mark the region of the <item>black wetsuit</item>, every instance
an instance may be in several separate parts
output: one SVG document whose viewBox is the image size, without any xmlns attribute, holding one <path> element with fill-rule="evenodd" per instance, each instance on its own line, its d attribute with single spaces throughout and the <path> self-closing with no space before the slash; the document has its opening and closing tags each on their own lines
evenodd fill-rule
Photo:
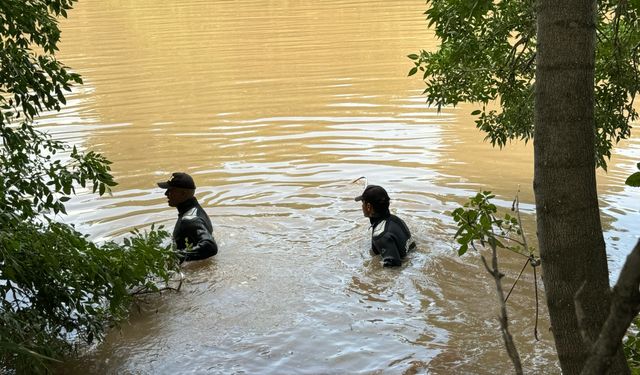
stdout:
<svg viewBox="0 0 640 375">
<path fill-rule="evenodd" d="M 372 252 L 381 256 L 385 267 L 400 266 L 402 258 L 404 258 L 409 250 L 415 249 L 415 243 L 411 239 L 411 233 L 404 221 L 396 216 L 389 213 L 379 216 L 370 218 L 372 229 Z"/>
<path fill-rule="evenodd" d="M 212 225 L 209 217 L 199 204 L 194 196 L 177 206 L 179 214 L 173 233 L 173 237 L 180 262 L 186 261 L 206 259 L 217 254 L 218 248 L 212 233 Z"/>
</svg>

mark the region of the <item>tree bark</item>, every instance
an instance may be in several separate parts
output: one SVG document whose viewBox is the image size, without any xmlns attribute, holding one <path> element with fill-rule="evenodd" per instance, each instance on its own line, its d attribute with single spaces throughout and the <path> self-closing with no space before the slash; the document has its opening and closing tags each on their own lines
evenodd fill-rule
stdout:
<svg viewBox="0 0 640 375">
<path fill-rule="evenodd" d="M 556 347 L 563 374 L 580 374 L 589 353 L 590 346 L 583 341 L 575 312 L 574 296 L 584 282 L 585 300 L 583 307 L 590 340 L 595 341 L 609 311 L 609 289 L 607 261 L 600 219 L 596 188 L 594 144 L 594 83 L 596 2 L 591 0 L 566 0 L 562 1 L 540 0 L 538 4 L 537 33 L 538 38 L 535 94 L 534 179 L 538 237 L 547 302 Z M 622 351 L 618 350 L 612 362 L 611 373 L 629 373 Z"/>
</svg>

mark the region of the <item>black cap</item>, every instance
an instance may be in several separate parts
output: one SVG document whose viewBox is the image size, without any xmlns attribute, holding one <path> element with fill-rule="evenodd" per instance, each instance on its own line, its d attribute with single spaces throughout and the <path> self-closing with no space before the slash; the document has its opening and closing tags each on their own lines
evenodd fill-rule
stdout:
<svg viewBox="0 0 640 375">
<path fill-rule="evenodd" d="M 158 182 L 157 184 L 160 188 L 167 189 L 170 187 L 178 188 L 191 189 L 196 189 L 196 187 L 193 178 L 189 175 L 185 173 L 179 172 L 174 172 L 169 180 L 165 182 Z"/>
<path fill-rule="evenodd" d="M 360 196 L 355 197 L 355 201 L 364 201 L 370 203 L 382 203 L 389 202 L 390 199 L 385 189 L 380 186 L 374 185 L 368 185 Z"/>
</svg>

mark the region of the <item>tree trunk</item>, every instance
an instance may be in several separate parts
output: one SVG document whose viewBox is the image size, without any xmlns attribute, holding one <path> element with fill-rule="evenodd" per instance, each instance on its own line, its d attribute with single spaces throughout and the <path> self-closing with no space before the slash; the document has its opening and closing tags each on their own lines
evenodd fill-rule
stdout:
<svg viewBox="0 0 640 375">
<path fill-rule="evenodd" d="M 537 28 L 538 37 L 535 99 L 534 176 L 538 236 L 547 303 L 557 351 L 563 374 L 580 374 L 589 353 L 590 345 L 583 340 L 575 313 L 574 296 L 584 282 L 587 295 L 583 307 L 590 340 L 594 341 L 609 311 L 609 287 L 607 262 L 599 212 L 596 188 L 594 145 L 594 86 L 596 2 L 591 0 L 567 0 L 561 1 L 539 0 Z M 619 349 L 609 373 L 622 374 L 629 373 L 623 353 Z"/>
</svg>

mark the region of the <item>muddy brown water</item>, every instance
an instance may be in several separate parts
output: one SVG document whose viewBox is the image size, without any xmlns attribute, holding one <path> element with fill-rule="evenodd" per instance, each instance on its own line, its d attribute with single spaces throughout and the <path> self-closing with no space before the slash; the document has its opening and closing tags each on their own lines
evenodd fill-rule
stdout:
<svg viewBox="0 0 640 375">
<path fill-rule="evenodd" d="M 458 258 L 452 237 L 456 227 L 448 214 L 478 190 L 494 190 L 498 206 L 506 211 L 519 188 L 528 238 L 534 242 L 531 144 L 514 143 L 503 150 L 493 149 L 474 127 L 470 104 L 437 112 L 424 104 L 422 81 L 406 75 L 412 64 L 405 55 L 438 46 L 424 20 L 425 1 L 230 1 L 82 0 L 63 23 L 60 59 L 84 76 L 85 84 L 70 95 L 67 106 L 59 113 L 46 116 L 39 123 L 57 137 L 84 148 L 99 151 L 113 161 L 113 171 L 119 183 L 112 195 L 99 198 L 83 192 L 69 203 L 67 221 L 96 240 L 118 239 L 134 228 L 147 228 L 152 224 L 171 227 L 176 214 L 155 184 L 176 170 L 192 173 L 198 186 L 197 197 L 212 218 L 221 253 L 212 260 L 187 265 L 182 292 L 147 298 L 123 326 L 110 332 L 103 344 L 88 349 L 79 360 L 65 364 L 64 374 L 415 374 L 492 374 L 512 372 L 498 332 L 496 299 L 492 283 L 474 252 Z M 602 214 L 613 279 L 638 236 L 640 190 L 622 184 L 640 159 L 640 139 L 636 137 L 617 148 L 608 173 L 598 172 Z M 392 211 L 407 220 L 419 247 L 400 269 L 384 269 L 368 254 L 369 226 L 354 198 L 363 188 L 349 181 L 361 176 L 386 187 L 392 198 Z M 542 306 L 538 342 L 534 338 L 533 275 L 527 269 L 509 301 L 512 328 L 527 373 L 559 373 L 545 310 Z M 500 255 L 509 287 L 525 259 L 508 253 Z"/>
</svg>

